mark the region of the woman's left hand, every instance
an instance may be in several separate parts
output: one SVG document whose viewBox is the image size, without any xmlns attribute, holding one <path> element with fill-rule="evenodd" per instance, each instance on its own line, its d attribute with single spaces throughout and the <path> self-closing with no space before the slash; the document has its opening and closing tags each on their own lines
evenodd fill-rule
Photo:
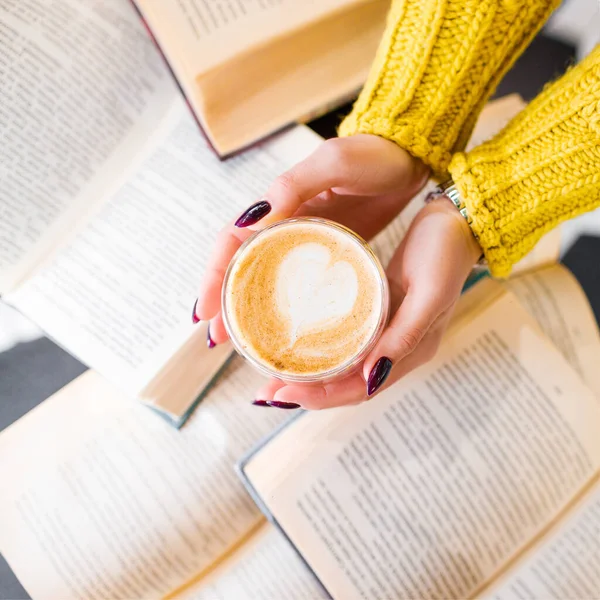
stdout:
<svg viewBox="0 0 600 600">
<path fill-rule="evenodd" d="M 258 391 L 256 398 L 284 408 L 294 408 L 296 404 L 307 409 L 320 409 L 352 404 L 361 402 L 431 359 L 436 352 L 467 277 L 482 252 L 467 223 L 449 200 L 441 198 L 429 203 L 418 214 L 387 268 L 387 273 L 391 291 L 392 317 L 380 340 L 365 361 L 362 371 L 336 382 L 313 386 L 292 385 L 273 379 Z"/>
</svg>

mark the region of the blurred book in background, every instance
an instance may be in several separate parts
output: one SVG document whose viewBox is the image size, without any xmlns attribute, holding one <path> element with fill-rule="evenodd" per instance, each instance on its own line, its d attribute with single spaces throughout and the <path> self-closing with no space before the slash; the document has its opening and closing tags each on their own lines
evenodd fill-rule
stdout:
<svg viewBox="0 0 600 600">
<path fill-rule="evenodd" d="M 244 148 L 294 122 L 304 122 L 332 109 L 355 96 L 366 77 L 383 31 L 389 0 L 244 0 L 240 2 L 209 2 L 205 0 L 182 0 L 175 2 L 160 0 L 133 0 L 177 80 L 202 129 L 219 155 L 225 156 Z"/>
</svg>

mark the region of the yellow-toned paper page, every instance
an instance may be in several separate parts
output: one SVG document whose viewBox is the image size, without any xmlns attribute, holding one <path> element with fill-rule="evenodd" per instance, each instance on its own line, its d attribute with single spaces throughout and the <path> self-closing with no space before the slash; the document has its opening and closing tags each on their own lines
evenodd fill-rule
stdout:
<svg viewBox="0 0 600 600">
<path fill-rule="evenodd" d="M 489 590 L 482 597 L 497 600 L 518 600 L 525 598 L 545 600 L 584 599 L 600 598 L 600 471 L 595 484 L 580 500 L 573 508 L 569 515 L 561 521 L 537 544 L 531 550 L 515 569 L 508 573 Z"/>
<path fill-rule="evenodd" d="M 584 292 L 571 272 L 564 266 L 556 264 L 529 272 L 502 282 L 488 278 L 483 279 L 465 293 L 460 299 L 453 315 L 452 326 L 463 324 L 469 320 L 472 316 L 506 291 L 511 292 L 525 309 L 535 320 L 543 332 L 553 343 L 592 391 L 600 395 L 600 371 L 597 367 L 600 361 L 600 335 L 595 317 Z"/>
<path fill-rule="evenodd" d="M 327 594 L 284 536 L 272 525 L 265 523 L 239 549 L 213 571 L 205 574 L 200 580 L 172 597 L 178 600 L 213 600 L 217 599 L 248 600 L 273 600 L 277 599 L 294 600 L 319 600 L 328 598 Z"/>
<path fill-rule="evenodd" d="M 208 0 L 180 0 L 176 3 L 168 3 L 161 0 L 134 0 L 181 78 L 193 81 L 198 75 L 244 51 L 317 20 L 344 7 L 359 3 L 364 0 L 282 0 L 267 2 L 260 0 L 227 0 L 216 2 Z"/>
<path fill-rule="evenodd" d="M 333 596 L 346 599 L 367 597 L 466 598 L 487 583 L 569 504 L 600 466 L 600 403 L 558 351 L 539 332 L 539 327 L 508 292 L 452 333 L 435 359 L 374 399 L 360 406 L 307 415 L 287 428 L 259 452 L 247 466 L 245 472 L 272 513 Z"/>
<path fill-rule="evenodd" d="M 148 409 L 126 398 L 93 371 L 85 374 L 0 435 L 0 477 L 6 483 L 0 497 L 0 550 L 33 600 L 157 598 L 166 595 L 208 567 L 259 523 L 262 517 L 233 470 L 233 464 L 249 448 L 286 418 L 277 411 L 258 409 L 250 404 L 249 390 L 260 384 L 260 377 L 236 360 L 199 408 L 184 429 L 178 432 Z"/>
<path fill-rule="evenodd" d="M 538 323 L 546 336 L 551 340 L 591 389 L 600 397 L 600 336 L 596 320 L 585 293 L 573 275 L 566 267 L 556 264 L 510 279 L 502 284 L 515 295 L 526 310 Z"/>
</svg>

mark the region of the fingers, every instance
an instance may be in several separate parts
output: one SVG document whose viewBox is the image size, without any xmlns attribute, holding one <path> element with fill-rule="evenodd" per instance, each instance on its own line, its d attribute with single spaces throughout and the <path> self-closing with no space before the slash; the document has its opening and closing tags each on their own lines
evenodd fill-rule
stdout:
<svg viewBox="0 0 600 600">
<path fill-rule="evenodd" d="M 288 385 L 278 382 L 278 386 L 271 384 L 260 389 L 260 398 L 272 398 L 277 402 L 282 402 L 286 404 L 295 404 L 307 410 L 319 410 L 357 404 L 369 399 L 365 387 L 365 382 L 360 373 L 355 373 L 340 381 L 316 386 Z M 429 361 L 433 357 L 439 346 L 449 315 L 445 315 L 434 324 L 417 349 L 394 367 L 383 388 L 391 385 L 415 369 Z"/>
<path fill-rule="evenodd" d="M 286 385 L 277 390 L 273 398 L 276 402 L 294 403 L 308 410 L 318 410 L 352 404 L 363 401 L 366 397 L 364 381 L 358 372 L 338 381 L 316 386 L 298 385 Z"/>
<path fill-rule="evenodd" d="M 280 219 L 292 216 L 308 201 L 320 197 L 325 206 L 340 197 L 334 192 L 343 192 L 347 198 L 354 196 L 358 198 L 353 205 L 347 207 L 348 216 L 345 223 L 368 237 L 377 233 L 392 215 L 402 208 L 398 203 L 396 195 L 398 189 L 405 189 L 407 201 L 413 193 L 408 190 L 417 191 L 426 179 L 428 171 L 426 167 L 392 142 L 372 135 L 358 135 L 328 140 L 309 156 L 276 179 L 268 190 L 265 197 L 250 207 L 220 233 L 214 252 L 208 263 L 206 272 L 193 314 L 193 321 L 212 319 L 219 312 L 221 289 L 225 272 L 232 257 L 251 232 Z M 377 211 L 382 213 L 382 218 L 372 221 L 372 227 L 364 227 L 364 197 L 377 196 L 382 198 Z M 331 217 L 339 213 L 341 209 L 338 203 L 336 210 L 325 215 Z"/>
<path fill-rule="evenodd" d="M 202 286 L 195 304 L 194 315 L 197 320 L 210 320 L 220 311 L 221 303 L 221 290 L 226 270 L 233 256 L 246 239 L 252 235 L 252 231 L 236 228 L 233 223 L 224 228 L 219 234 L 212 254 L 208 261 L 205 273 L 202 282 Z"/>
<path fill-rule="evenodd" d="M 273 399 L 276 392 L 285 385 L 284 383 L 279 380 L 275 379 L 271 379 L 267 383 L 257 390 L 253 404 L 257 406 L 268 407 L 267 401 L 269 401 Z"/>
<path fill-rule="evenodd" d="M 348 182 L 350 170 L 348 165 L 349 159 L 343 156 L 349 154 L 347 150 L 340 150 L 347 146 L 346 140 L 331 140 L 324 143 L 310 156 L 276 179 L 270 187 L 265 198 L 251 206 L 232 223 L 220 232 L 212 255 L 208 262 L 202 289 L 195 304 L 194 315 L 198 320 L 212 319 L 220 309 L 221 288 L 226 270 L 232 257 L 246 239 L 252 234 L 252 230 L 262 227 L 274 221 L 293 215 L 303 203 L 336 185 Z"/>
<path fill-rule="evenodd" d="M 228 339 L 228 337 L 223 321 L 222 314 L 220 311 L 214 318 L 210 320 L 208 334 L 210 339 L 207 340 L 209 347 L 212 347 L 210 342 L 212 341 L 213 344 L 220 344 L 224 342 Z"/>
<path fill-rule="evenodd" d="M 367 393 L 370 397 L 381 388 L 391 373 L 393 365 L 401 362 L 418 348 L 434 322 L 438 319 L 444 308 L 435 294 L 418 293 L 414 290 L 409 288 L 406 296 L 374 349 L 366 359 L 363 370 L 364 377 L 367 382 Z"/>
<path fill-rule="evenodd" d="M 380 392 L 390 386 L 410 373 L 414 370 L 428 362 L 433 358 L 439 346 L 445 327 L 441 323 L 439 327 L 434 325 L 424 337 L 417 349 L 394 365 L 389 375 L 373 393 L 367 397 L 372 398 L 375 392 Z"/>
<path fill-rule="evenodd" d="M 416 350 L 434 323 L 449 311 L 459 297 L 462 286 L 474 262 L 474 252 L 465 241 L 465 230 L 469 226 L 451 204 L 446 201 L 430 204 L 421 210 L 411 225 L 410 229 L 388 267 L 388 275 L 392 290 L 406 291 L 406 296 L 374 349 L 365 361 L 363 373 L 367 383 L 367 392 L 370 396 L 380 389 L 392 371 L 392 367 L 402 362 Z"/>
<path fill-rule="evenodd" d="M 305 202 L 332 189 L 349 194 L 379 195 L 397 191 L 399 186 L 414 188 L 416 192 L 426 179 L 427 169 L 394 143 L 372 135 L 358 135 L 347 138 L 338 138 L 325 141 L 315 152 L 278 177 L 267 190 L 265 197 L 248 208 L 236 221 L 236 226 L 242 228 L 259 229 L 278 220 L 293 216 Z"/>
<path fill-rule="evenodd" d="M 249 207 L 236 221 L 236 226 L 240 228 L 259 229 L 271 223 L 294 215 L 301 205 L 312 198 L 336 185 L 345 179 L 346 170 L 345 161 L 341 156 L 340 147 L 336 140 L 325 142 L 314 152 L 310 156 L 276 178 L 268 189 L 263 199 Z"/>
</svg>

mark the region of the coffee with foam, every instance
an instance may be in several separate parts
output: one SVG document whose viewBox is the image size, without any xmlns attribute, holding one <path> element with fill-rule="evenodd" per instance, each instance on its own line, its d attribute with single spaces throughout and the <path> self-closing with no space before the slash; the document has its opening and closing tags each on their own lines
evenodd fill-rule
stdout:
<svg viewBox="0 0 600 600">
<path fill-rule="evenodd" d="M 237 349 L 273 374 L 311 379 L 341 368 L 353 361 L 374 338 L 387 314 L 386 284 L 379 263 L 363 241 L 345 228 L 321 219 L 291 219 L 272 226 L 248 241 L 238 253 L 227 274 L 223 299 L 226 326 Z"/>
</svg>

